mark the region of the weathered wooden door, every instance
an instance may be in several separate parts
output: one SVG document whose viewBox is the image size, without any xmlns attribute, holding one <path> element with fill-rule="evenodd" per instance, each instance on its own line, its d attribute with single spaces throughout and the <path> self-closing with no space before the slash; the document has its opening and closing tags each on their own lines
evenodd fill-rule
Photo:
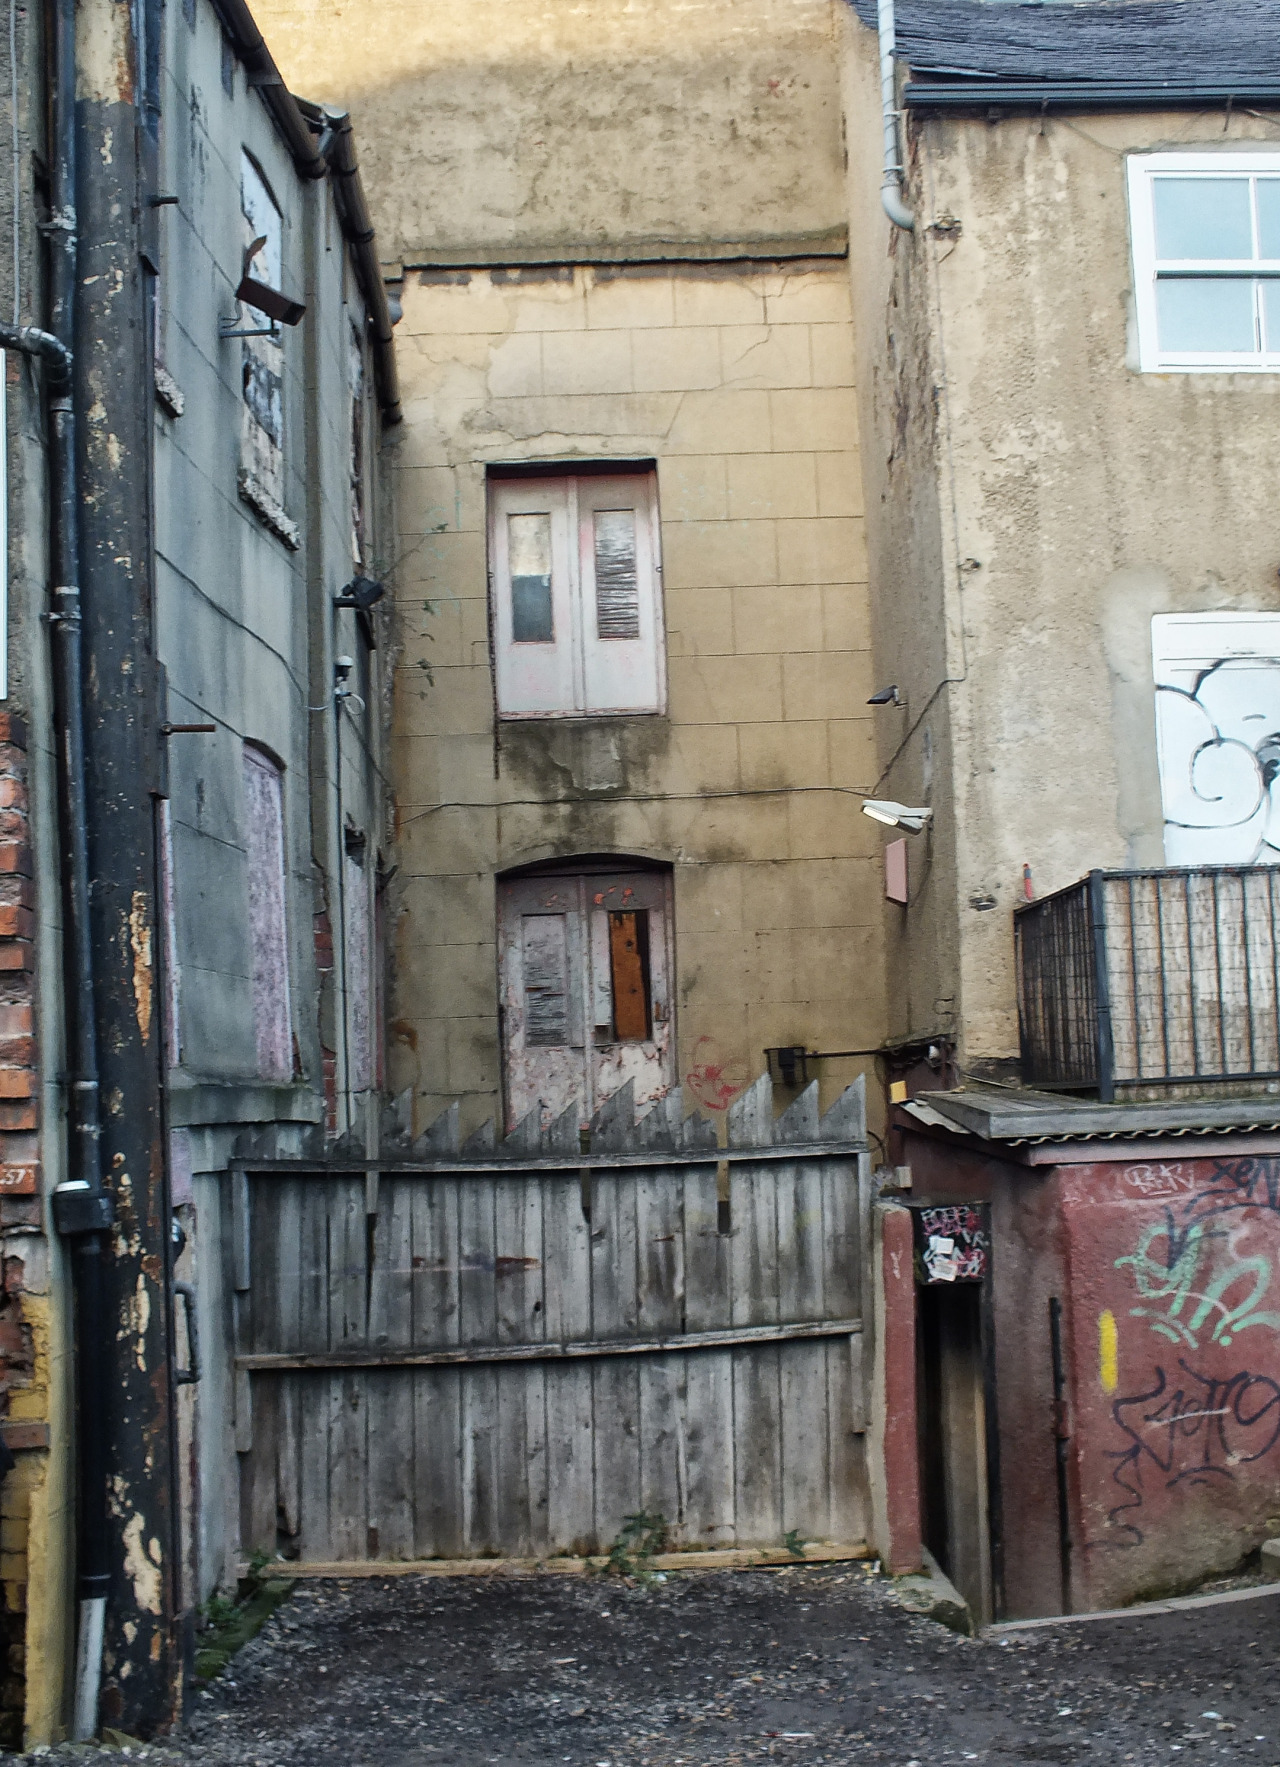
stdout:
<svg viewBox="0 0 1280 1767">
<path fill-rule="evenodd" d="M 577 1124 L 571 1112 L 534 1155 L 527 1124 L 498 1151 L 448 1151 L 447 1124 L 399 1170 L 318 1172 L 278 1167 L 241 1178 L 242 1261 L 237 1279 L 236 1420 L 242 1495 L 242 1546 L 324 1563 L 445 1556 L 544 1556 L 605 1550 L 629 1513 L 662 1514 L 677 1546 L 780 1545 L 785 1535 L 857 1543 L 866 1533 L 862 1439 L 860 1166 L 864 1132 L 861 1089 L 849 1091 L 819 1125 L 814 1086 L 774 1125 L 765 1077 L 735 1113 L 727 1195 L 710 1126 L 681 1120 L 678 1094 L 633 1125 L 629 1086 L 596 1116 L 590 1156 L 576 1154 Z"/>
<path fill-rule="evenodd" d="M 667 1094 L 674 1081 L 671 872 L 602 870 L 507 879 L 499 884 L 498 918 L 502 1000 L 504 1103 L 508 1129 L 535 1109 L 545 1127 L 575 1102 L 584 1126 L 606 1100 L 631 1083 L 637 1107 L 644 1109 Z"/>
</svg>

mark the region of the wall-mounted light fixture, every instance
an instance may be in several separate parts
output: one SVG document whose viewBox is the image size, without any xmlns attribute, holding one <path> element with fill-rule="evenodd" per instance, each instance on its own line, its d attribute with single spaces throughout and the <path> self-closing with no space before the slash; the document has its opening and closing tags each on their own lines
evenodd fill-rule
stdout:
<svg viewBox="0 0 1280 1767">
<path fill-rule="evenodd" d="M 279 325 L 296 326 L 307 311 L 306 306 L 255 278 L 251 273 L 253 260 L 268 243 L 265 235 L 254 240 L 246 249 L 242 264 L 242 276 L 235 293 L 236 311 L 234 317 L 220 319 L 219 335 L 222 339 L 241 337 L 277 336 Z M 269 321 L 267 327 L 242 327 L 242 304 L 266 315 Z"/>
<path fill-rule="evenodd" d="M 893 684 L 879 690 L 870 697 L 866 703 L 871 706 L 892 705 L 896 707 L 902 707 L 905 703 L 898 686 Z"/>
<path fill-rule="evenodd" d="M 864 800 L 862 804 L 863 813 L 878 822 L 890 827 L 899 827 L 911 833 L 920 833 L 932 819 L 933 811 L 928 807 L 911 807 L 889 800 Z"/>
</svg>

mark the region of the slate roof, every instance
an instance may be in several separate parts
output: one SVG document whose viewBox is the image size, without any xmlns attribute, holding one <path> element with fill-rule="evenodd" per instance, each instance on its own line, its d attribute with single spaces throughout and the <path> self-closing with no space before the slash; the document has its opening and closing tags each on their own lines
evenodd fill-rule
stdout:
<svg viewBox="0 0 1280 1767">
<path fill-rule="evenodd" d="M 1079 0 L 1075 3 L 1008 4 L 977 0 L 896 0 L 896 46 L 899 57 L 909 62 L 913 78 L 1072 82 L 1101 87 L 1251 88 L 1280 78 L 1280 3 L 1276 0 Z M 876 28 L 876 0 L 851 0 L 862 22 Z"/>
</svg>

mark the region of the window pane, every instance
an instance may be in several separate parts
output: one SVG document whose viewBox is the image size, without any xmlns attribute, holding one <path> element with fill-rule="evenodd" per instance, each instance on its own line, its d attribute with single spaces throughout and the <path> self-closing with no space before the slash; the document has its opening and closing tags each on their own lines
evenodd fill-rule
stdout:
<svg viewBox="0 0 1280 1767">
<path fill-rule="evenodd" d="M 1263 349 L 1272 354 L 1280 353 L 1280 280 L 1260 282 L 1263 325 Z"/>
<path fill-rule="evenodd" d="M 566 1046 L 569 1041 L 569 973 L 567 923 L 564 914 L 524 915 L 522 932 L 524 996 L 525 1000 L 525 1043 L 531 1046 Z"/>
<path fill-rule="evenodd" d="M 522 643 L 554 641 L 551 583 L 551 518 L 549 513 L 509 514 L 508 534 L 512 608 L 512 634 L 514 642 Z"/>
<path fill-rule="evenodd" d="M 595 567 L 598 635 L 601 639 L 639 639 L 640 633 L 634 509 L 596 511 L 594 518 Z"/>
<path fill-rule="evenodd" d="M 1280 259 L 1280 177 L 1272 178 L 1258 178 L 1256 185 L 1260 257 Z"/>
<path fill-rule="evenodd" d="M 1156 287 L 1159 347 L 1162 352 L 1251 353 L 1257 348 L 1253 307 L 1253 283 L 1250 279 L 1174 278 L 1158 280 Z"/>
<path fill-rule="evenodd" d="M 1156 232 L 1157 256 L 1162 259 L 1249 259 L 1253 257 L 1249 183 L 1247 178 L 1157 178 L 1152 181 Z"/>
</svg>

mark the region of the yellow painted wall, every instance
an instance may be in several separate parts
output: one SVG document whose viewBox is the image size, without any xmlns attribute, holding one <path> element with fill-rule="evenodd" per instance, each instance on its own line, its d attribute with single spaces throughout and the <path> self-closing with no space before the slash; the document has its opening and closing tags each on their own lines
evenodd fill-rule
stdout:
<svg viewBox="0 0 1280 1767">
<path fill-rule="evenodd" d="M 639 853 L 675 864 L 678 1071 L 719 1062 L 742 1084 L 761 1070 L 766 1045 L 803 1042 L 813 1049 L 865 1048 L 878 1042 L 883 1010 L 879 956 L 880 840 L 857 795 L 875 778 L 867 601 L 847 266 L 839 259 L 784 267 L 440 272 L 406 278 L 398 337 L 406 416 L 399 471 L 400 547 L 394 767 L 399 837 L 390 1077 L 393 1088 L 413 1086 L 418 1130 L 455 1095 L 471 1124 L 499 1109 L 494 873 L 520 863 L 577 852 Z M 668 717 L 505 724 L 496 735 L 488 652 L 484 482 L 486 462 L 649 457 L 657 459 L 668 644 Z M 867 1064 L 846 1059 L 821 1069 L 828 1098 Z"/>
</svg>

